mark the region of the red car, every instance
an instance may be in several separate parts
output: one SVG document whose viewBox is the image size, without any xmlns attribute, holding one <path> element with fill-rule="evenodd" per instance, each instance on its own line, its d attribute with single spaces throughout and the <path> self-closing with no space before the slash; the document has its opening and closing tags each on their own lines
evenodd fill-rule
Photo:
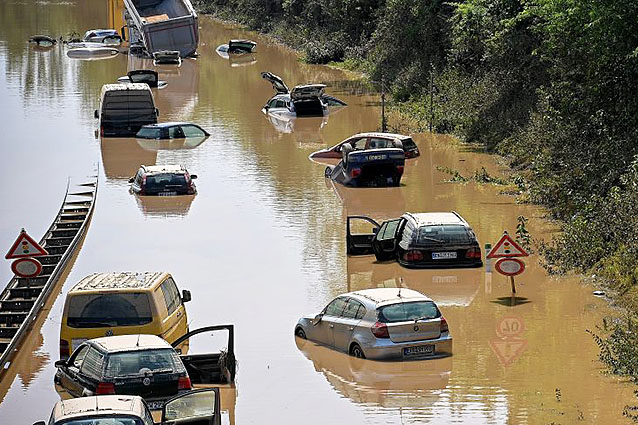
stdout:
<svg viewBox="0 0 638 425">
<path fill-rule="evenodd" d="M 329 159 L 342 159 L 342 146 L 347 143 L 351 144 L 354 150 L 378 149 L 399 147 L 404 150 L 406 159 L 416 158 L 420 156 L 419 149 L 411 137 L 403 135 L 390 133 L 379 133 L 372 132 L 368 133 L 362 133 L 356 134 L 332 147 L 314 152 L 310 155 L 310 159 L 328 158 Z"/>
</svg>

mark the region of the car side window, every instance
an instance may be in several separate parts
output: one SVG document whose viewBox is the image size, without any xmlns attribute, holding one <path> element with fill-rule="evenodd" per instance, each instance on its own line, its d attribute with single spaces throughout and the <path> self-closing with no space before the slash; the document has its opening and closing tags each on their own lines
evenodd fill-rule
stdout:
<svg viewBox="0 0 638 425">
<path fill-rule="evenodd" d="M 365 312 L 365 309 L 361 303 L 351 298 L 348 301 L 343 312 L 343 317 L 348 318 L 356 319 L 359 309 L 363 309 Z"/>
<path fill-rule="evenodd" d="M 376 239 L 380 241 L 386 240 L 390 240 L 395 238 L 399 228 L 402 219 L 397 219 L 389 221 L 383 223 L 379 230 L 377 234 Z"/>
<path fill-rule="evenodd" d="M 145 402 L 143 404 L 144 406 L 143 411 L 144 409 L 143 416 L 144 425 L 154 425 L 154 421 L 151 414 L 149 409 Z"/>
<path fill-rule="evenodd" d="M 273 99 L 268 103 L 268 107 L 271 108 L 272 108 L 276 107 L 277 101 L 279 100 L 275 99 Z"/>
<path fill-rule="evenodd" d="M 168 137 L 172 139 L 175 138 L 183 138 L 184 136 L 184 134 L 179 126 L 173 126 L 175 127 L 170 127 L 168 130 Z"/>
<path fill-rule="evenodd" d="M 285 108 L 287 106 L 285 101 L 283 100 L 277 100 L 275 104 L 275 107 L 280 107 Z"/>
<path fill-rule="evenodd" d="M 84 360 L 81 367 L 80 372 L 84 375 L 93 379 L 98 380 L 101 378 L 104 361 L 104 357 L 99 351 L 92 347 L 88 351 Z"/>
<path fill-rule="evenodd" d="M 191 125 L 186 125 L 181 127 L 184 135 L 184 137 L 202 137 L 205 135 L 203 131 L 199 128 L 195 126 Z"/>
<path fill-rule="evenodd" d="M 69 365 L 70 365 L 78 369 L 80 368 L 86 355 L 88 351 L 89 347 L 85 345 L 76 351 L 73 356 L 71 360 L 70 358 Z"/>
<path fill-rule="evenodd" d="M 349 142 L 352 146 L 353 146 L 354 150 L 362 150 L 366 149 L 367 138 L 360 138 L 358 139 L 354 139 Z"/>
<path fill-rule="evenodd" d="M 138 170 L 138 171 L 135 178 L 135 184 L 139 186 L 141 186 L 142 182 L 142 174 L 143 174 L 141 170 Z"/>
<path fill-rule="evenodd" d="M 181 302 L 178 290 L 174 281 L 172 278 L 167 278 L 161 285 L 161 289 L 165 300 L 168 313 L 170 316 L 179 306 Z"/>
<path fill-rule="evenodd" d="M 394 146 L 392 141 L 388 139 L 380 138 L 370 138 L 369 144 L 369 148 L 372 149 L 385 148 L 392 147 Z"/>
<path fill-rule="evenodd" d="M 336 317 L 340 317 L 341 316 L 346 304 L 346 298 L 337 298 L 327 305 L 325 310 L 324 315 Z"/>
</svg>

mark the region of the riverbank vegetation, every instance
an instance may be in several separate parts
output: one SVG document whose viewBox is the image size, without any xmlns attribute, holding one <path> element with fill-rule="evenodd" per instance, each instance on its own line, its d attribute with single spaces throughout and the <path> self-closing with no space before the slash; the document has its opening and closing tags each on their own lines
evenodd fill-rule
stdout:
<svg viewBox="0 0 638 425">
<path fill-rule="evenodd" d="M 436 132 L 453 133 L 466 142 L 478 143 L 509 158 L 512 167 L 525 178 L 530 200 L 547 206 L 552 216 L 564 222 L 564 233 L 551 244 L 541 247 L 549 269 L 554 272 L 578 271 L 596 275 L 632 315 L 638 313 L 638 191 L 638 2 L 632 0 L 200 0 L 195 2 L 202 11 L 241 22 L 252 29 L 270 33 L 304 52 L 306 60 L 315 64 L 341 60 L 366 72 L 373 81 L 382 81 L 402 108 L 432 124 Z M 637 344 L 617 335 L 627 326 L 616 329 L 600 344 Z M 613 369 L 638 377 L 635 366 Z"/>
</svg>

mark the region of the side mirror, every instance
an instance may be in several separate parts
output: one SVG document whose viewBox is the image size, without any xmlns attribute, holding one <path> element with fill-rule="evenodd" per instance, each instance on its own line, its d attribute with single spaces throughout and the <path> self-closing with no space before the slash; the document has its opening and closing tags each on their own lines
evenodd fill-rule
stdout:
<svg viewBox="0 0 638 425">
<path fill-rule="evenodd" d="M 182 302 L 185 303 L 191 301 L 192 297 L 191 292 L 188 290 L 183 290 L 182 293 Z"/>
<path fill-rule="evenodd" d="M 269 106 L 267 103 L 264 107 L 265 110 L 269 110 Z"/>
<path fill-rule="evenodd" d="M 94 110 L 94 118 L 97 119 L 99 118 L 99 115 L 98 110 Z"/>
<path fill-rule="evenodd" d="M 191 174 L 190 177 L 192 180 L 196 179 L 199 177 L 195 174 Z"/>
<path fill-rule="evenodd" d="M 372 233 L 376 235 L 378 233 L 379 229 L 380 228 L 376 227 L 372 229 Z"/>
<path fill-rule="evenodd" d="M 321 322 L 323 315 L 323 313 L 318 313 L 320 314 L 317 314 L 312 322 L 313 326 L 315 326 Z"/>
<path fill-rule="evenodd" d="M 63 359 L 60 359 L 54 363 L 54 365 L 56 368 L 63 367 L 67 366 L 67 361 Z"/>
<path fill-rule="evenodd" d="M 128 183 L 133 183 L 134 182 L 134 178 L 132 176 L 130 179 L 129 177 Z"/>
</svg>

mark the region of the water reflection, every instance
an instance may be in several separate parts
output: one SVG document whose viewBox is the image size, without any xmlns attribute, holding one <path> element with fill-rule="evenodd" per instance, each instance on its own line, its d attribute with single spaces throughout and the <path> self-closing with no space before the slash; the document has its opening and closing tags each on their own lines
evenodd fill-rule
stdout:
<svg viewBox="0 0 638 425">
<path fill-rule="evenodd" d="M 190 137 L 192 138 L 170 139 L 157 140 L 151 139 L 136 139 L 138 144 L 142 149 L 150 151 L 170 150 L 193 149 L 201 145 L 208 137 Z"/>
<path fill-rule="evenodd" d="M 383 407 L 424 408 L 439 401 L 441 396 L 439 390 L 447 388 L 452 368 L 452 357 L 422 361 L 384 362 L 358 359 L 316 344 L 307 340 L 295 338 L 298 349 L 312 362 L 315 370 L 321 372 L 335 390 L 344 397 L 361 404 L 375 404 Z"/>
<path fill-rule="evenodd" d="M 107 179 L 123 180 L 127 183 L 129 178 L 133 177 L 141 165 L 155 165 L 157 160 L 157 151 L 143 148 L 138 142 L 138 140 L 133 138 L 101 138 L 100 141 L 102 160 L 103 166 Z"/>
<path fill-rule="evenodd" d="M 138 206 L 143 215 L 147 217 L 163 218 L 178 217 L 182 217 L 187 215 L 196 196 L 197 195 L 163 196 L 147 196 L 134 195 Z"/>
</svg>

